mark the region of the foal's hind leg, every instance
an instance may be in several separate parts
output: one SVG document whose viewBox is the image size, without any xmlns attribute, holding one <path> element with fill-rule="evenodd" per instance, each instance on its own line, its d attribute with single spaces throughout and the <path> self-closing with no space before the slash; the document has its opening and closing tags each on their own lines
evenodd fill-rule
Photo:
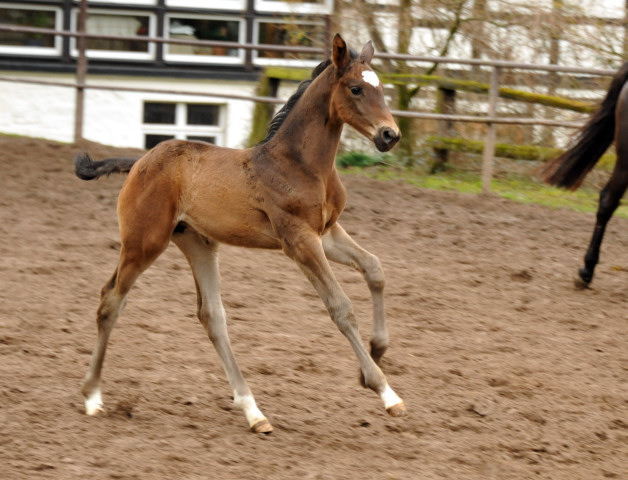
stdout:
<svg viewBox="0 0 628 480">
<path fill-rule="evenodd" d="M 378 258 L 361 247 L 352 239 L 337 222 L 322 238 L 325 254 L 329 260 L 353 267 L 363 275 L 371 293 L 373 319 L 371 345 L 371 356 L 378 365 L 389 344 L 389 338 L 385 319 L 383 290 L 385 282 L 384 273 Z M 362 376 L 361 380 L 364 385 L 364 377 Z"/>
<path fill-rule="evenodd" d="M 147 185 L 137 184 L 138 177 L 130 174 L 121 191 L 118 202 L 118 217 L 122 244 L 117 269 L 111 278 L 101 290 L 101 298 L 97 313 L 98 338 L 82 388 L 82 393 L 85 399 L 86 414 L 95 414 L 103 409 L 100 385 L 102 368 L 110 334 L 124 306 L 127 295 L 139 275 L 151 265 L 154 261 L 168 246 L 174 225 L 174 211 L 171 200 L 162 190 L 154 189 Z"/>
<path fill-rule="evenodd" d="M 592 280 L 594 274 L 594 270 L 599 260 L 600 247 L 602 242 L 607 224 L 617 207 L 628 186 L 628 144 L 625 148 L 620 144 L 626 140 L 619 139 L 617 146 L 617 160 L 611 178 L 600 193 L 599 204 L 596 217 L 596 223 L 592 237 L 584 259 L 585 260 L 584 267 L 578 270 L 579 277 L 576 281 L 576 285 L 582 288 L 586 288 Z"/>
<path fill-rule="evenodd" d="M 220 297 L 220 273 L 219 273 L 217 244 L 206 239 L 187 226 L 183 233 L 176 233 L 171 240 L 179 247 L 186 257 L 192 269 L 196 284 L 198 305 L 198 318 L 205 328 L 221 360 L 224 369 L 234 393 L 234 404 L 243 410 L 252 431 L 259 433 L 269 433 L 273 430 L 271 425 L 258 408 L 254 398 L 241 372 L 233 354 L 227 331 L 226 316 Z"/>
<path fill-rule="evenodd" d="M 94 415 L 104 410 L 100 385 L 102 368 L 109 339 L 112 330 L 126 302 L 127 295 L 136 279 L 154 260 L 162 252 L 164 247 L 153 252 L 151 256 L 143 258 L 131 255 L 122 247 L 119 264 L 114 274 L 101 290 L 101 298 L 97 313 L 97 322 L 98 334 L 96 346 L 93 351 L 89 367 L 84 379 L 81 391 L 85 401 L 85 407 L 87 415 Z"/>
</svg>

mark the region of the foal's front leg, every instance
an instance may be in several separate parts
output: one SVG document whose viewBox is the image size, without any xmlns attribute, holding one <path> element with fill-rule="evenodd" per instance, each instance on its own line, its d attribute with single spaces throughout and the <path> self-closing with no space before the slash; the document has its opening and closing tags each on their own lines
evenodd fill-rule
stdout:
<svg viewBox="0 0 628 480">
<path fill-rule="evenodd" d="M 383 293 L 385 281 L 384 273 L 378 258 L 358 245 L 337 222 L 322 238 L 322 243 L 325 254 L 329 260 L 352 267 L 362 274 L 371 292 L 373 319 L 371 345 L 371 356 L 378 365 L 389 344 L 389 337 L 387 329 L 384 308 L 384 298 Z"/>
<path fill-rule="evenodd" d="M 340 331 L 349 341 L 358 359 L 364 380 L 364 385 L 372 389 L 380 396 L 388 413 L 393 416 L 402 416 L 407 413 L 403 402 L 388 384 L 383 372 L 368 353 L 361 340 L 356 319 L 350 301 L 338 283 L 326 259 L 321 238 L 315 232 L 306 232 L 302 231 L 284 239 L 283 245 L 285 253 L 296 262 L 320 295 L 332 319 Z"/>
</svg>

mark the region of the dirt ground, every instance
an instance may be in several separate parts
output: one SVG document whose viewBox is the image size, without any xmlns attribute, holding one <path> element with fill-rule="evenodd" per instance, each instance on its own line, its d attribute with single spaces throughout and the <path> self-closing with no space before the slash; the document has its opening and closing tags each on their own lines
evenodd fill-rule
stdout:
<svg viewBox="0 0 628 480">
<path fill-rule="evenodd" d="M 389 418 L 375 394 L 358 386 L 357 363 L 348 344 L 329 319 L 322 304 L 298 269 L 282 253 L 223 247 L 221 257 L 224 301 L 234 350 L 259 405 L 276 429 L 270 436 L 250 434 L 242 413 L 232 408 L 230 390 L 217 356 L 195 316 L 194 282 L 182 254 L 173 246 L 138 280 L 112 338 L 105 367 L 103 391 L 107 415 L 86 417 L 79 389 L 95 339 L 95 314 L 100 288 L 113 272 L 119 248 L 115 203 L 123 176 L 86 183 L 74 177 L 72 159 L 77 147 L 39 140 L 0 137 L 0 475 L 5 479 L 486 479 L 577 479 L 628 478 L 628 220 L 612 219 L 592 289 L 577 292 L 572 282 L 592 230 L 594 215 L 517 204 L 497 198 L 423 190 L 396 182 L 380 182 L 356 175 L 342 175 L 350 197 L 340 221 L 357 241 L 380 258 L 387 275 L 386 306 L 392 343 L 383 366 L 391 385 L 406 402 L 409 417 Z M 333 267 L 354 304 L 365 342 L 370 330 L 370 299 L 361 275 L 345 267 Z M 136 153 L 90 144 L 92 156 Z"/>
</svg>

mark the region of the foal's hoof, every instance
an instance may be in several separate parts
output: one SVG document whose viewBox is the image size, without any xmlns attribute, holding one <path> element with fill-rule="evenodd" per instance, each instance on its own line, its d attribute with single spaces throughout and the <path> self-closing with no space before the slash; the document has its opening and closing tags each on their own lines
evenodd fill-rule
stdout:
<svg viewBox="0 0 628 480">
<path fill-rule="evenodd" d="M 378 366 L 380 366 L 381 359 L 386 351 L 387 349 L 387 345 L 381 346 L 376 345 L 372 339 L 370 343 L 371 348 L 371 352 L 370 353 L 371 357 Z"/>
<path fill-rule="evenodd" d="M 105 410 L 104 407 L 101 394 L 99 390 L 97 390 L 85 398 L 85 413 L 90 416 L 98 415 L 103 414 Z"/>
<path fill-rule="evenodd" d="M 400 403 L 387 408 L 387 411 L 391 416 L 396 417 L 402 417 L 407 415 L 407 411 L 403 402 Z"/>
<path fill-rule="evenodd" d="M 251 427 L 251 431 L 255 433 L 259 433 L 270 434 L 273 430 L 273 428 L 269 421 L 265 419 L 261 420 L 255 424 Z"/>
<path fill-rule="evenodd" d="M 100 405 L 101 406 L 87 406 L 86 404 L 85 409 L 85 413 L 89 416 L 105 415 L 105 411 L 104 406 Z"/>
</svg>

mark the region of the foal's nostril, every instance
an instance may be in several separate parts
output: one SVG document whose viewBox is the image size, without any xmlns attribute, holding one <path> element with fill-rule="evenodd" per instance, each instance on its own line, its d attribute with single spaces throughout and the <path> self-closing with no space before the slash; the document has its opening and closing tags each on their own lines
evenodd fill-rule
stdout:
<svg viewBox="0 0 628 480">
<path fill-rule="evenodd" d="M 396 131 L 391 128 L 386 127 L 382 133 L 382 137 L 383 137 L 385 142 L 388 143 L 393 143 L 399 140 L 399 135 Z"/>
<path fill-rule="evenodd" d="M 379 129 L 377 134 L 374 139 L 375 143 L 377 147 L 380 151 L 387 151 L 393 148 L 395 144 L 399 141 L 400 137 L 400 133 L 394 129 L 389 127 L 383 127 Z"/>
</svg>

